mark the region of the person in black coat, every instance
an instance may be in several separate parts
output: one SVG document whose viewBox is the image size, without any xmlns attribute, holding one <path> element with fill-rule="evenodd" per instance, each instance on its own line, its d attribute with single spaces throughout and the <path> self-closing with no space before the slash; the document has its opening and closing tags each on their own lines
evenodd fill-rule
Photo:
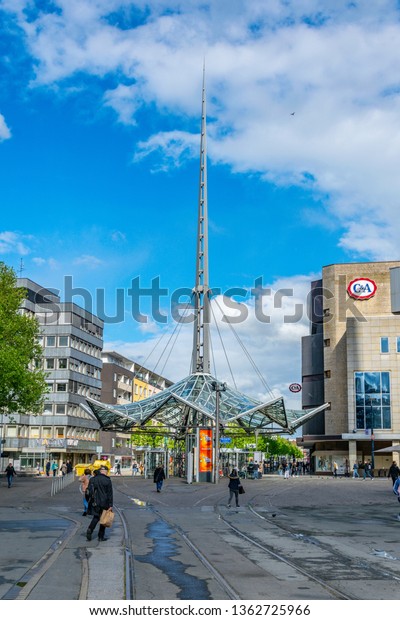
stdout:
<svg viewBox="0 0 400 620">
<path fill-rule="evenodd" d="M 400 474 L 400 470 L 395 460 L 393 462 L 389 469 L 388 476 L 392 478 L 393 486 Z"/>
<path fill-rule="evenodd" d="M 8 487 L 9 488 L 11 487 L 13 479 L 13 476 L 16 476 L 16 472 L 11 461 L 10 461 L 9 465 L 6 467 L 5 471 L 7 479 Z"/>
<path fill-rule="evenodd" d="M 100 518 L 103 511 L 113 507 L 113 494 L 112 483 L 108 475 L 108 466 L 102 465 L 97 475 L 93 476 L 89 481 L 88 490 L 89 501 L 93 514 L 92 520 L 87 530 L 86 535 L 87 540 L 91 540 L 93 532 Z M 98 539 L 100 542 L 107 540 L 105 537 L 105 526 L 100 524 L 99 528 Z"/>
<path fill-rule="evenodd" d="M 239 507 L 239 492 L 240 480 L 237 469 L 233 468 L 231 473 L 229 476 L 229 482 L 228 486 L 230 494 L 229 497 L 228 507 L 231 507 L 231 502 L 234 494 L 235 495 L 236 507 Z"/>
<path fill-rule="evenodd" d="M 164 469 L 162 465 L 158 465 L 154 471 L 154 473 L 153 480 L 156 485 L 156 488 L 157 492 L 161 492 L 163 481 L 165 478 L 165 474 Z"/>
</svg>

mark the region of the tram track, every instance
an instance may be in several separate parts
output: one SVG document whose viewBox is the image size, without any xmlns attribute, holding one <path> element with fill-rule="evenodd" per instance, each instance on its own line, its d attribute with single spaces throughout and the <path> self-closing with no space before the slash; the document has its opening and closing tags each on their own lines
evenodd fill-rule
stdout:
<svg viewBox="0 0 400 620">
<path fill-rule="evenodd" d="M 248 532 L 249 526 L 249 513 L 257 518 L 262 517 L 251 505 L 246 507 L 246 519 L 244 527 L 239 527 L 231 522 L 222 505 L 222 493 L 217 499 L 214 494 L 213 512 L 217 520 L 221 523 L 238 538 L 244 540 L 253 547 L 261 551 L 272 559 L 286 566 L 307 580 L 311 581 L 325 591 L 328 598 L 339 600 L 357 600 L 357 598 L 329 584 L 327 580 L 322 579 L 276 550 L 258 540 Z M 229 582 L 229 578 L 222 574 L 213 562 L 194 540 L 191 535 L 162 512 L 163 508 L 147 503 L 146 508 L 159 520 L 169 525 L 206 569 L 212 578 L 216 580 L 229 599 L 236 600 L 243 600 L 247 597 Z M 127 533 L 129 541 L 128 545 L 132 559 L 135 555 L 132 546 L 132 541 Z M 124 527 L 128 533 L 129 526 L 126 522 L 125 516 L 121 515 L 125 522 Z M 120 492 L 132 499 L 130 494 L 119 489 Z M 195 502 L 198 507 L 202 500 Z M 236 510 L 232 509 L 231 515 L 235 514 Z M 134 558 L 131 565 L 134 571 Z"/>
<path fill-rule="evenodd" d="M 368 589 L 360 590 L 360 585 L 368 581 L 382 584 L 383 592 L 400 580 L 398 563 L 375 557 L 368 558 L 371 548 L 365 535 L 348 545 L 348 535 L 337 539 L 323 527 L 311 527 L 301 516 L 305 513 L 293 511 L 282 498 L 291 488 L 270 487 L 260 496 L 259 489 L 246 485 L 245 505 L 237 510 L 226 506 L 226 488 L 221 486 L 206 494 L 199 488 L 189 488 L 173 485 L 159 496 L 149 486 L 134 488 L 129 482 L 120 480 L 116 485 L 115 510 L 120 520 L 119 540 L 124 552 L 120 557 L 123 564 L 125 600 L 139 600 L 148 594 L 154 598 L 191 598 L 245 600 L 250 598 L 267 600 L 309 598 L 313 599 L 360 600 L 355 594 L 361 592 L 363 599 L 368 598 Z M 95 551 L 81 544 L 79 530 L 87 524 L 67 514 L 63 504 L 59 510 L 52 504 L 51 514 L 70 522 L 63 535 L 59 535 L 55 543 L 5 595 L 5 599 L 30 599 L 37 584 L 47 582 L 55 562 L 61 561 L 65 550 L 77 548 L 76 559 L 81 562 L 82 582 L 77 598 L 85 601 L 89 594 L 90 562 Z M 159 523 L 163 534 L 172 544 L 162 558 L 152 553 L 161 539 L 155 528 Z M 184 581 L 174 583 L 169 564 L 176 566 L 193 581 L 187 591 Z M 164 585 L 159 591 L 146 581 L 148 574 L 158 575 Z M 235 562 L 245 571 L 250 567 L 251 579 L 238 579 L 238 573 L 230 563 Z M 387 528 L 390 522 L 387 517 L 374 514 L 375 528 Z M 193 583 L 197 580 L 203 587 L 202 596 L 193 595 Z M 252 580 L 263 586 L 258 589 L 248 590 Z M 384 535 L 385 539 L 396 535 L 389 526 Z M 29 510 L 30 501 L 23 505 L 22 510 Z M 370 520 L 372 511 L 363 517 Z"/>
</svg>

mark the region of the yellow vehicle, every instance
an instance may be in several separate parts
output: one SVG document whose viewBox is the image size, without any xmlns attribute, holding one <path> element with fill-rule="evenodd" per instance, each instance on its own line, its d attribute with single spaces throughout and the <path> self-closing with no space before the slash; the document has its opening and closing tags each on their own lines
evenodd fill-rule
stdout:
<svg viewBox="0 0 400 620">
<path fill-rule="evenodd" d="M 90 469 L 91 473 L 95 470 L 100 468 L 100 466 L 105 465 L 107 466 L 109 471 L 111 470 L 111 464 L 109 460 L 97 460 L 92 463 L 87 464 L 80 463 L 74 466 L 76 476 L 80 477 L 80 476 L 84 474 L 85 469 Z"/>
</svg>

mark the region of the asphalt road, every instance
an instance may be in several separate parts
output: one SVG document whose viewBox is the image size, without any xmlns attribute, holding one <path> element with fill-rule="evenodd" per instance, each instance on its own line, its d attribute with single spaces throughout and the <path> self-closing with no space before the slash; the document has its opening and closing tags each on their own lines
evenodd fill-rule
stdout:
<svg viewBox="0 0 400 620">
<path fill-rule="evenodd" d="M 4 478 L 0 478 L 0 600 L 123 600 L 127 598 L 135 600 L 321 600 L 343 597 L 363 599 L 397 600 L 395 581 L 400 579 L 400 522 L 397 518 L 400 508 L 387 479 L 363 480 L 303 477 L 286 480 L 278 476 L 269 476 L 257 481 L 247 480 L 239 509 L 227 508 L 227 481 L 223 479 L 217 484 L 187 484 L 181 479 L 167 480 L 161 493 L 157 494 L 152 481 L 121 476 L 112 478 L 117 516 L 107 542 L 86 541 L 85 533 L 89 520 L 83 516 L 78 481 L 72 484 L 54 496 L 50 496 L 50 479 L 17 477 L 12 488 L 8 489 Z"/>
</svg>

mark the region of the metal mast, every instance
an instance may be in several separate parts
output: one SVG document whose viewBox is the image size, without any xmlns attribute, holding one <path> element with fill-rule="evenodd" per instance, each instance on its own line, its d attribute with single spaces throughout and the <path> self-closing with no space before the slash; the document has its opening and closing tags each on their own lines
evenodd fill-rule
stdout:
<svg viewBox="0 0 400 620">
<path fill-rule="evenodd" d="M 200 169 L 198 215 L 197 251 L 196 260 L 196 284 L 193 290 L 195 314 L 193 340 L 192 373 L 210 372 L 210 307 L 208 269 L 208 216 L 207 193 L 207 159 L 206 136 L 206 105 L 205 82 L 205 65 L 203 68 L 202 105 L 200 155 Z"/>
</svg>

